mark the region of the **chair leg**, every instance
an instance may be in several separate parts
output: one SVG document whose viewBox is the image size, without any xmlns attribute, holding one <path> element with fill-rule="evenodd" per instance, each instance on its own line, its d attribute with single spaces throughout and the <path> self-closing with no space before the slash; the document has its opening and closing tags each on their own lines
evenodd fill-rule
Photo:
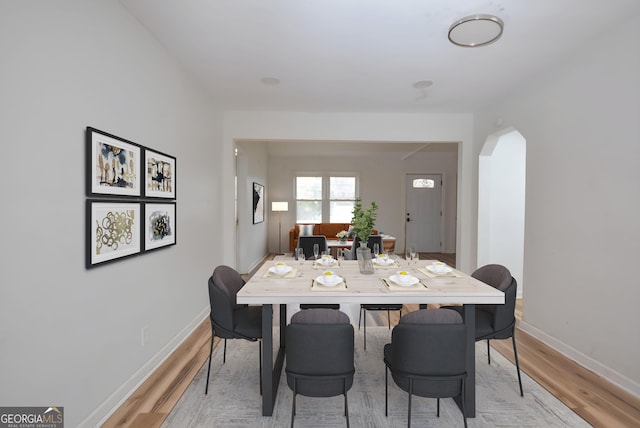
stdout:
<svg viewBox="0 0 640 428">
<path fill-rule="evenodd" d="M 359 316 L 358 328 L 360 331 L 361 320 L 362 316 L 362 312 L 364 309 L 362 306 L 360 307 Z"/>
<path fill-rule="evenodd" d="M 489 366 L 491 362 L 490 353 L 490 341 L 491 340 L 487 339 L 487 350 L 488 362 Z"/>
<path fill-rule="evenodd" d="M 226 355 L 227 343 L 227 339 L 225 339 L 224 342 L 223 360 L 223 364 L 226 363 Z"/>
<path fill-rule="evenodd" d="M 366 310 L 365 310 L 363 322 L 364 330 L 364 349 L 366 352 L 366 319 L 367 315 L 366 314 Z"/>
<path fill-rule="evenodd" d="M 514 353 L 514 356 L 516 365 L 519 384 L 520 392 L 521 396 L 523 396 L 523 390 L 520 371 L 518 358 L 516 345 L 515 334 L 514 332 L 512 335 L 512 341 Z"/>
<path fill-rule="evenodd" d="M 440 415 L 440 400 L 441 399 L 437 398 L 437 416 L 439 419 Z"/>
<path fill-rule="evenodd" d="M 411 424 L 411 406 L 412 392 L 412 388 L 413 382 L 411 378 L 409 380 L 409 387 L 408 406 L 408 423 L 407 427 L 410 428 Z"/>
<path fill-rule="evenodd" d="M 208 365 L 207 378 L 206 382 L 205 395 L 208 394 L 208 390 L 210 374 L 211 364 L 212 349 L 213 349 L 214 336 L 212 333 L 210 348 L 210 352 Z"/>
<path fill-rule="evenodd" d="M 259 344 L 259 376 L 260 392 L 261 397 L 263 393 L 262 380 L 262 342 L 259 338 L 258 342 Z"/>
<path fill-rule="evenodd" d="M 385 364 L 385 417 L 388 417 L 388 368 Z"/>
<path fill-rule="evenodd" d="M 297 379 L 294 378 L 294 385 L 292 403 L 292 411 L 291 424 L 291 428 L 295 427 L 294 426 L 294 419 L 296 412 L 296 405 L 297 385 Z"/>
<path fill-rule="evenodd" d="M 391 310 L 387 309 L 388 321 L 388 325 L 390 331 L 390 311 Z"/>
<path fill-rule="evenodd" d="M 345 414 L 347 426 L 347 428 L 351 427 L 350 426 L 348 410 L 347 389 L 346 388 L 346 378 L 343 378 L 343 387 L 345 403 Z"/>
<path fill-rule="evenodd" d="M 466 380 L 464 377 L 461 381 L 462 385 L 462 393 L 460 397 L 460 399 L 462 410 L 464 425 L 465 428 L 467 428 L 467 424 L 466 411 L 465 405 L 464 398 L 466 394 Z"/>
</svg>

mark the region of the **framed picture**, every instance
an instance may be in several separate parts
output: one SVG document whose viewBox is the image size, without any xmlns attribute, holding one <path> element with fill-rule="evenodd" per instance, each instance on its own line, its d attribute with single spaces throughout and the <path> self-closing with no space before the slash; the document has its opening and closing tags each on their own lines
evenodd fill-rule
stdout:
<svg viewBox="0 0 640 428">
<path fill-rule="evenodd" d="M 170 199 L 176 199 L 176 158 L 172 156 L 168 155 L 146 148 L 144 156 L 145 173 L 144 186 L 144 195 L 148 197 Z"/>
<path fill-rule="evenodd" d="M 255 224 L 260 223 L 264 221 L 264 186 L 258 183 L 254 182 L 253 185 L 253 223 Z"/>
<path fill-rule="evenodd" d="M 141 224 L 142 214 L 141 203 L 137 202 L 87 200 L 86 210 L 87 226 L 87 257 L 86 262 L 87 268 L 139 254 L 141 250 Z"/>
<path fill-rule="evenodd" d="M 144 219 L 143 230 L 144 250 L 148 251 L 177 244 L 176 243 L 176 202 L 165 203 L 157 202 L 146 202 L 144 208 Z"/>
<path fill-rule="evenodd" d="M 141 169 L 141 146 L 134 143 L 88 126 L 86 131 L 87 153 L 87 195 L 92 196 L 104 195 L 140 197 L 141 193 L 140 177 Z"/>
</svg>

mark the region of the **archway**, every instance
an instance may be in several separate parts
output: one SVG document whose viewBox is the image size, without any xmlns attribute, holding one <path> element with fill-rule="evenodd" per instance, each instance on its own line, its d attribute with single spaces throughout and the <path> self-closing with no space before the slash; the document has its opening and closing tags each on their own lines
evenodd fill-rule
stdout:
<svg viewBox="0 0 640 428">
<path fill-rule="evenodd" d="M 507 266 L 518 283 L 518 297 L 522 297 L 524 288 L 523 277 L 526 165 L 526 140 L 515 128 L 507 128 L 488 137 L 480 153 L 479 160 L 478 227 L 478 253 L 477 264 L 480 266 L 491 263 L 497 263 Z"/>
</svg>

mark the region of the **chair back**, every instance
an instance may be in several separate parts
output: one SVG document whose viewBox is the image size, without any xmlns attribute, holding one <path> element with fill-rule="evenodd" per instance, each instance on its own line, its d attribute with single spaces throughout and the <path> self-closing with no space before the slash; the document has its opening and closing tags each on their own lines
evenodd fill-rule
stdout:
<svg viewBox="0 0 640 428">
<path fill-rule="evenodd" d="M 353 383 L 354 365 L 354 330 L 347 315 L 337 310 L 327 309 L 308 309 L 297 313 L 292 317 L 291 322 L 286 328 L 286 364 L 287 382 L 290 388 L 299 394 L 315 397 L 328 397 L 342 394 L 351 388 Z"/>
<path fill-rule="evenodd" d="M 505 303 L 500 305 L 477 305 L 476 308 L 493 314 L 493 329 L 498 332 L 505 329 L 509 330 L 504 337 L 495 336 L 496 339 L 505 339 L 510 337 L 510 328 L 515 324 L 515 308 L 517 288 L 517 282 L 511 275 L 509 270 L 504 266 L 496 264 L 491 264 L 478 268 L 471 276 L 505 293 Z"/>
<path fill-rule="evenodd" d="M 399 323 L 392 331 L 392 342 L 389 352 L 385 352 L 385 357 L 389 357 L 395 382 L 405 391 L 409 391 L 409 375 L 419 376 L 413 381 L 413 393 L 422 397 L 440 398 L 456 396 L 460 394 L 462 389 L 461 377 L 465 375 L 466 369 L 465 361 L 466 355 L 466 333 L 462 318 L 457 312 L 449 309 L 430 309 L 416 311 L 402 317 Z"/>
<path fill-rule="evenodd" d="M 246 307 L 247 305 L 237 304 L 236 297 L 239 290 L 244 286 L 245 282 L 241 277 L 238 272 L 229 266 L 223 265 L 216 267 L 208 282 L 209 294 L 211 310 L 210 317 L 215 334 L 220 337 L 227 338 L 234 337 L 232 333 L 235 329 L 234 318 L 234 311 Z"/>
<path fill-rule="evenodd" d="M 379 243 L 379 250 L 381 253 L 385 250 L 383 248 L 382 235 L 370 235 L 367 241 L 367 246 L 373 254 L 373 248 L 375 243 Z M 353 241 L 351 251 L 349 253 L 354 261 L 356 258 L 356 249 L 360 247 L 360 243 L 361 241 L 357 234 Z"/>
<path fill-rule="evenodd" d="M 327 241 L 326 236 L 322 235 L 310 235 L 308 236 L 299 236 L 298 241 L 298 248 L 303 248 L 304 253 L 306 259 L 311 259 L 314 255 L 313 249 L 315 244 L 319 244 L 319 252 L 328 251 Z"/>
</svg>

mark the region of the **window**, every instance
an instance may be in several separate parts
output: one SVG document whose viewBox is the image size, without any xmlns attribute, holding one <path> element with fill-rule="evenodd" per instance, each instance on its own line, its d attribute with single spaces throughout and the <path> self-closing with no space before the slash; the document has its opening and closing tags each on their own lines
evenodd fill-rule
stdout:
<svg viewBox="0 0 640 428">
<path fill-rule="evenodd" d="M 357 179 L 354 175 L 336 176 L 329 176 L 316 175 L 312 176 L 296 176 L 296 223 L 318 223 L 322 222 L 343 223 L 350 223 L 357 192 Z"/>
<path fill-rule="evenodd" d="M 435 184 L 434 180 L 432 179 L 414 179 L 413 182 L 413 188 L 434 188 Z"/>
</svg>

